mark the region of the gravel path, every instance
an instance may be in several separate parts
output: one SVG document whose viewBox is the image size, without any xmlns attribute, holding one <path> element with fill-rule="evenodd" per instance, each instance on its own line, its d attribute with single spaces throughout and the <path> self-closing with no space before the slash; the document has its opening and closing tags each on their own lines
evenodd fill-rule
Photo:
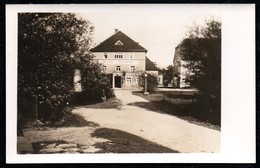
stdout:
<svg viewBox="0 0 260 168">
<path fill-rule="evenodd" d="M 117 109 L 99 109 L 85 108 L 83 107 L 75 109 L 73 112 L 81 115 L 87 120 L 97 123 L 102 127 L 117 129 L 131 133 L 156 143 L 180 152 L 186 153 L 193 152 L 220 152 L 220 131 L 215 130 L 193 124 L 173 116 L 163 114 L 148 110 L 150 108 L 143 108 L 133 105 L 142 103 L 148 105 L 146 106 L 153 105 L 145 99 L 138 96 L 132 95 L 131 91 L 125 90 L 115 90 L 116 97 L 122 101 L 122 105 Z"/>
</svg>

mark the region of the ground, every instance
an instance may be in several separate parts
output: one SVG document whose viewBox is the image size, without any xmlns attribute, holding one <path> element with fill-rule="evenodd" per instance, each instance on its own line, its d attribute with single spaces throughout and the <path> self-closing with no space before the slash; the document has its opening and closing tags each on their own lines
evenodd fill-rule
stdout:
<svg viewBox="0 0 260 168">
<path fill-rule="evenodd" d="M 39 153 L 90 153 L 94 152 L 133 153 L 160 153 L 164 152 L 171 153 L 179 152 L 183 153 L 198 152 L 220 152 L 220 131 L 197 125 L 171 115 L 158 113 L 151 102 L 139 96 L 133 95 L 131 91 L 127 90 L 115 90 L 116 102 L 111 106 L 94 106 L 81 106 L 74 108 L 73 113 L 83 116 L 86 120 L 97 124 L 93 126 L 61 128 L 46 128 L 43 130 L 32 129 L 24 130 L 25 137 L 18 137 L 18 151 L 21 153 L 27 153 L 34 152 L 32 148 L 30 152 L 30 143 L 34 145 L 31 148 L 38 146 Z"/>
</svg>

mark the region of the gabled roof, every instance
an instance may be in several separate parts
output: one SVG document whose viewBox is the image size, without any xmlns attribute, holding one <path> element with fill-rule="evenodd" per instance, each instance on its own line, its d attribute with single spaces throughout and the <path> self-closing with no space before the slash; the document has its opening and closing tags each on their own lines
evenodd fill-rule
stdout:
<svg viewBox="0 0 260 168">
<path fill-rule="evenodd" d="M 136 42 L 123 33 L 124 32 L 119 31 L 104 41 L 100 44 L 90 50 L 92 52 L 146 52 L 148 51 Z M 119 41 L 124 45 L 114 45 Z"/>
<path fill-rule="evenodd" d="M 146 56 L 146 60 L 145 63 L 146 61 L 145 70 L 150 71 L 157 71 L 160 69 L 158 68 L 157 68 L 153 62 L 147 57 Z"/>
</svg>

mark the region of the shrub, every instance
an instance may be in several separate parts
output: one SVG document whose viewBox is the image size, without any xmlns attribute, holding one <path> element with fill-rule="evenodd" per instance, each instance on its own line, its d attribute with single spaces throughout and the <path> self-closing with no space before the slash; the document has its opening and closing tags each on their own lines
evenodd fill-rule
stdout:
<svg viewBox="0 0 260 168">
<path fill-rule="evenodd" d="M 77 94 L 82 98 L 81 103 L 91 102 L 90 103 L 94 102 L 98 102 L 102 101 L 106 99 L 114 96 L 113 90 L 111 88 L 111 79 L 109 76 L 109 75 L 102 73 L 101 66 L 100 64 L 92 63 L 87 67 L 82 67 L 85 68 L 81 70 L 81 75 L 82 93 Z"/>
<path fill-rule="evenodd" d="M 147 92 L 154 92 L 156 89 L 158 85 L 158 79 L 157 75 L 153 74 L 147 73 L 147 78 L 146 76 L 147 80 Z M 143 89 L 144 92 L 145 90 L 145 75 L 143 72 L 140 76 L 141 80 L 142 78 L 141 86 Z"/>
<path fill-rule="evenodd" d="M 82 70 L 81 76 L 82 92 L 77 92 L 73 98 L 73 99 L 72 103 L 76 105 L 77 104 L 81 105 L 86 104 L 90 104 L 99 102 L 103 101 L 108 98 L 114 97 L 114 93 L 112 88 L 111 90 L 111 79 L 108 74 L 103 74 L 100 69 L 100 66 L 97 64 L 92 64 L 93 67 L 91 71 L 87 70 L 88 69 Z"/>
<path fill-rule="evenodd" d="M 75 94 L 71 102 L 72 104 L 76 105 L 80 105 L 96 103 L 103 101 L 106 99 L 113 97 L 114 97 L 114 93 L 112 89 L 110 88 L 106 88 L 106 89 L 102 91 L 101 89 L 94 88 L 90 88 L 81 92 L 75 93 Z"/>
</svg>

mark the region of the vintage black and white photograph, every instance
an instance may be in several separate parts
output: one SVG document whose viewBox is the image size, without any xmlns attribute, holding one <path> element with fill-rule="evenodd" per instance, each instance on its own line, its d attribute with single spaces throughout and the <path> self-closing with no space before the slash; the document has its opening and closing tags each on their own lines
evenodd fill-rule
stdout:
<svg viewBox="0 0 260 168">
<path fill-rule="evenodd" d="M 135 7 L 124 5 L 99 6 L 96 10 L 90 10 L 92 5 L 85 5 L 78 10 L 49 10 L 18 11 L 16 15 L 17 21 L 17 86 L 16 141 L 16 155 L 61 154 L 169 154 L 195 153 L 220 154 L 222 150 L 221 145 L 222 121 L 222 79 L 223 17 L 221 12 L 214 8 L 205 11 L 198 8 L 186 8 L 195 10 L 185 10 L 185 5 L 181 8 L 171 8 L 172 6 L 135 5 Z"/>
</svg>

